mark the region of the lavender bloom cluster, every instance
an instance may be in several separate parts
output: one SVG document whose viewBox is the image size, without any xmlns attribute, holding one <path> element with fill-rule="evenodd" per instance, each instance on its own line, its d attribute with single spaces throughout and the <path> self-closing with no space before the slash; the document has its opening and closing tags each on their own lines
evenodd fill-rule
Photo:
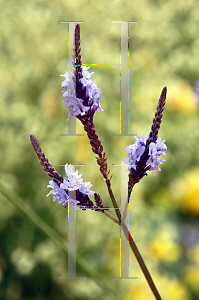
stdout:
<svg viewBox="0 0 199 300">
<path fill-rule="evenodd" d="M 78 175 L 78 171 L 74 172 L 73 170 L 73 166 L 71 165 L 66 164 L 65 167 L 65 172 L 68 178 L 64 177 L 63 179 L 63 183 L 60 184 L 60 186 L 56 183 L 53 180 L 49 181 L 49 185 L 47 187 L 53 189 L 46 196 L 46 197 L 50 195 L 51 194 L 53 194 L 53 201 L 63 205 L 66 207 L 69 205 L 74 207 L 81 202 L 73 199 L 68 195 L 68 191 L 78 191 L 83 194 L 90 195 L 96 193 L 92 191 L 90 191 L 90 189 L 92 185 L 90 182 L 83 182 L 82 175 L 83 174 Z"/>
<path fill-rule="evenodd" d="M 128 170 L 129 172 L 132 167 L 135 171 L 136 170 L 138 162 L 139 162 L 141 157 L 145 151 L 146 147 L 146 142 L 147 140 L 143 133 L 143 136 L 139 135 L 139 137 L 135 137 L 136 141 L 135 143 L 126 147 L 127 154 L 127 158 L 122 162 L 123 165 L 128 164 L 127 172 Z M 165 140 L 163 140 L 159 137 L 156 141 L 157 142 L 151 142 L 149 145 L 149 149 L 148 153 L 149 157 L 146 163 L 147 170 L 152 171 L 154 171 L 154 176 L 155 174 L 155 170 L 159 171 L 161 170 L 159 166 L 159 164 L 163 164 L 161 163 L 166 160 L 162 159 L 159 159 L 160 155 L 166 155 L 167 146 L 164 144 Z"/>
<path fill-rule="evenodd" d="M 61 85 L 67 91 L 62 91 L 63 95 L 63 97 L 66 97 L 66 100 L 62 100 L 68 109 L 69 114 L 68 119 L 72 116 L 76 117 L 80 115 L 84 116 L 87 111 L 89 111 L 89 114 L 93 116 L 94 112 L 97 111 L 103 111 L 99 102 L 101 95 L 101 89 L 98 88 L 95 82 L 91 78 L 94 73 L 94 72 L 89 73 L 88 70 L 91 67 L 87 67 L 83 66 L 82 69 L 82 75 L 83 77 L 78 80 L 78 84 L 81 85 L 82 97 L 82 99 L 78 98 L 76 91 L 77 91 L 75 78 L 72 72 L 67 72 L 63 75 L 59 75 L 61 76 L 65 76 L 65 80 L 63 81 Z"/>
</svg>

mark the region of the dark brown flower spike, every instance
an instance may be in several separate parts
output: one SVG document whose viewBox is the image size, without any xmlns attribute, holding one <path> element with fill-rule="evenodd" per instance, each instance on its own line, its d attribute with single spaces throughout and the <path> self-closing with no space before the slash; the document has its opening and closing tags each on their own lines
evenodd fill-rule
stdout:
<svg viewBox="0 0 199 300">
<path fill-rule="evenodd" d="M 63 177 L 58 173 L 45 156 L 45 155 L 41 149 L 41 148 L 37 140 L 34 136 L 35 135 L 30 135 L 30 139 L 36 153 L 39 160 L 39 162 L 43 167 L 43 168 L 53 180 L 56 183 L 60 186 L 61 183 L 63 183 Z"/>
<path fill-rule="evenodd" d="M 155 118 L 154 116 L 153 122 L 149 136 L 146 143 L 146 146 L 148 146 L 151 142 L 155 142 L 157 140 L 158 136 L 158 132 L 160 128 L 161 122 L 162 122 L 163 112 L 166 101 L 167 88 L 165 87 L 164 87 L 161 93 L 160 98 L 158 102 L 158 105 L 155 114 Z"/>
<path fill-rule="evenodd" d="M 96 204 L 98 207 L 103 208 L 102 202 L 101 198 L 99 194 L 95 193 L 94 196 Z"/>
<path fill-rule="evenodd" d="M 79 79 L 83 78 L 82 71 L 81 51 L 80 42 L 80 26 L 78 23 L 75 28 L 74 42 L 73 55 L 73 62 L 75 79 L 76 89 L 76 97 L 82 99 L 82 93 L 81 84 L 79 83 Z"/>
</svg>

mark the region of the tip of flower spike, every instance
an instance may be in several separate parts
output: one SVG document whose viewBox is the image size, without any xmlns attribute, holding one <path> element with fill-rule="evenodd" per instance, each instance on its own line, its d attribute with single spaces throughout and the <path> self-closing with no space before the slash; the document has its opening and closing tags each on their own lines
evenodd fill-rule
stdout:
<svg viewBox="0 0 199 300">
<path fill-rule="evenodd" d="M 166 99 L 167 91 L 167 87 L 165 86 L 162 90 L 159 100 L 158 104 L 157 111 L 159 114 L 163 112 L 164 107 Z"/>
<path fill-rule="evenodd" d="M 165 98 L 166 98 L 167 91 L 167 87 L 165 86 L 162 90 L 162 97 Z"/>
<path fill-rule="evenodd" d="M 80 29 L 80 25 L 78 23 L 75 28 L 76 28 L 77 31 L 81 30 Z"/>
<path fill-rule="evenodd" d="M 35 138 L 33 134 L 30 134 L 30 139 L 31 141 L 35 140 Z"/>
<path fill-rule="evenodd" d="M 41 154 L 42 151 L 40 146 L 37 140 L 33 134 L 30 135 L 30 140 L 34 149 L 38 155 L 39 152 Z"/>
</svg>

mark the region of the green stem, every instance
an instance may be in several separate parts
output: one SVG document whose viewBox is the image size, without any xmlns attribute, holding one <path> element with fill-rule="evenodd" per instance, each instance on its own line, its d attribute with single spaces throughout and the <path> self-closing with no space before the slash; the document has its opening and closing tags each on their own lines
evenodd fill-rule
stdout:
<svg viewBox="0 0 199 300">
<path fill-rule="evenodd" d="M 97 211 L 104 213 L 102 214 L 104 214 L 109 218 L 119 225 L 120 225 L 120 222 L 111 215 L 104 210 L 102 209 Z"/>
<path fill-rule="evenodd" d="M 123 221 L 121 224 L 121 215 L 120 210 L 119 210 L 114 196 L 111 188 L 107 185 L 110 197 L 117 214 L 119 222 L 118 223 L 122 228 L 127 240 L 129 240 L 129 243 L 132 250 L 142 270 L 151 290 L 154 295 L 156 300 L 162 300 L 162 299 L 159 293 L 151 276 L 148 270 L 140 253 L 128 229 L 125 223 Z M 124 221 L 126 217 L 125 211 L 126 213 L 127 209 L 127 208 L 131 193 L 130 194 L 126 201 L 123 219 Z"/>
<path fill-rule="evenodd" d="M 121 226 L 126 237 L 129 242 L 131 248 L 141 268 L 148 283 L 151 290 L 154 295 L 156 300 L 162 300 L 162 299 L 159 293 L 151 276 L 148 270 L 140 253 L 128 229 L 125 223 L 123 221 L 121 224 L 121 215 L 120 210 L 119 210 L 114 196 L 112 191 L 111 187 L 107 185 L 110 197 L 114 207 L 116 211 L 117 216 L 119 221 L 119 225 Z M 126 217 L 125 211 L 127 211 L 127 207 L 130 199 L 130 196 L 132 191 L 131 189 L 130 195 L 128 195 L 127 201 L 126 201 L 123 219 L 124 221 Z"/>
<path fill-rule="evenodd" d="M 106 212 L 102 210 L 98 210 L 101 212 L 111 219 L 116 223 L 121 226 L 123 231 L 125 235 L 127 240 L 129 240 L 129 243 L 132 250 L 141 268 L 148 283 L 151 290 L 154 295 L 156 300 L 162 300 L 162 299 L 159 293 L 151 276 L 143 259 L 138 249 L 134 240 L 125 223 L 123 222 L 121 223 L 118 221 L 116 219 Z M 121 218 L 121 215 L 120 216 Z"/>
<path fill-rule="evenodd" d="M 116 201 L 112 191 L 111 187 L 107 185 L 108 191 L 112 202 L 115 209 L 115 211 L 117 215 L 119 222 L 120 225 L 121 223 L 121 214 Z"/>
<path fill-rule="evenodd" d="M 128 241 L 129 238 L 129 243 L 132 250 L 141 268 L 148 283 L 150 288 L 154 295 L 156 300 L 162 300 L 162 299 L 159 293 L 151 276 L 148 270 L 140 253 L 125 223 L 122 223 L 121 225 L 124 233 Z"/>
<path fill-rule="evenodd" d="M 116 210 L 116 213 L 119 212 L 119 214 L 117 214 L 119 221 L 118 221 L 110 215 L 104 211 L 105 214 L 111 219 L 119 225 L 121 226 L 123 231 L 125 235 L 127 240 L 129 240 L 129 243 L 132 250 L 138 262 L 147 281 L 151 290 L 154 295 L 156 300 L 162 300 L 162 299 L 159 293 L 151 276 L 143 259 L 136 245 L 134 240 L 129 231 L 125 223 L 123 221 L 121 224 L 121 215 L 119 210 Z M 117 207 L 117 205 L 112 191 L 110 187 L 108 187 L 110 196 L 113 203 L 114 207 Z M 125 209 L 124 212 L 123 220 L 125 220 L 126 217 L 125 212 L 128 209 Z M 128 206 L 128 197 L 126 203 L 125 207 L 127 204 Z"/>
</svg>

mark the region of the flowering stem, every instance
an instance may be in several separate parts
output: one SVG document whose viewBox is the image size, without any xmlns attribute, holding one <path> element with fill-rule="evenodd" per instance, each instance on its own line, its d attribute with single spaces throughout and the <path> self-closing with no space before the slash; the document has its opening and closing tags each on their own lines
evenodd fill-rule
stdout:
<svg viewBox="0 0 199 300">
<path fill-rule="evenodd" d="M 125 223 L 122 223 L 121 225 L 124 233 L 126 237 L 129 242 L 131 248 L 141 268 L 148 283 L 150 288 L 154 295 L 156 300 L 162 300 L 162 299 L 159 293 L 151 276 L 148 270 L 140 253 Z"/>
<path fill-rule="evenodd" d="M 110 197 L 112 202 L 115 209 L 115 211 L 117 215 L 119 222 L 120 225 L 121 223 L 121 214 L 117 204 L 111 188 L 108 184 L 107 182 L 107 186 Z"/>
</svg>

